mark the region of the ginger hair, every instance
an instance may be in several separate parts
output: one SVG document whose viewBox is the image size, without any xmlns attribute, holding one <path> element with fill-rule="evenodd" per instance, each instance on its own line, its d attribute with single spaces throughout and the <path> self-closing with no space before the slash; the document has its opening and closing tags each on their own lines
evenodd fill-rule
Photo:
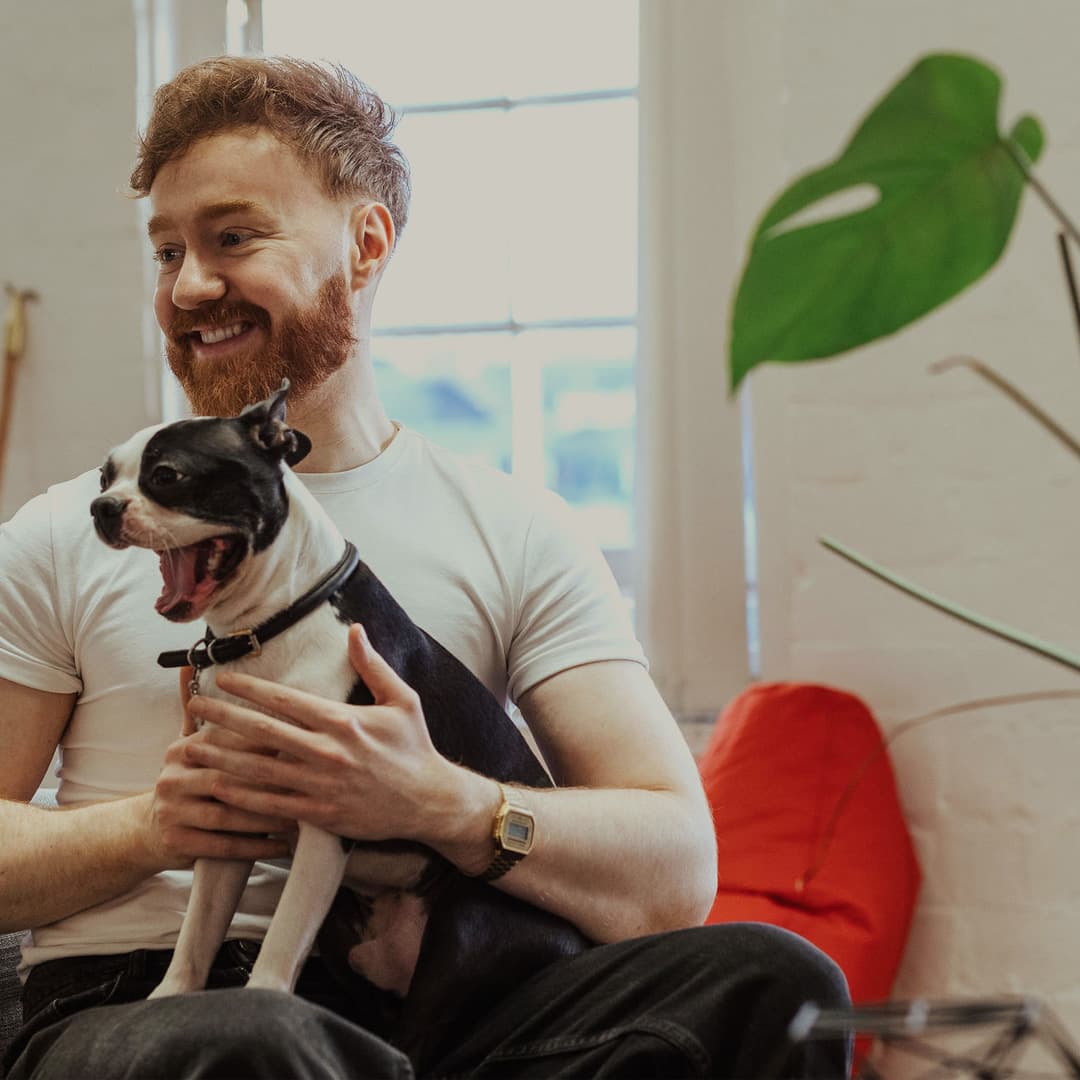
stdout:
<svg viewBox="0 0 1080 1080">
<path fill-rule="evenodd" d="M 192 64 L 156 90 L 147 127 L 142 136 L 130 183 L 137 197 L 146 197 L 160 168 L 184 154 L 198 139 L 242 128 L 265 128 L 294 151 L 317 172 L 328 196 L 372 198 L 388 208 L 398 237 L 407 221 L 410 193 L 409 165 L 390 137 L 397 119 L 380 97 L 344 67 L 287 57 L 245 57 L 221 56 Z"/>
</svg>

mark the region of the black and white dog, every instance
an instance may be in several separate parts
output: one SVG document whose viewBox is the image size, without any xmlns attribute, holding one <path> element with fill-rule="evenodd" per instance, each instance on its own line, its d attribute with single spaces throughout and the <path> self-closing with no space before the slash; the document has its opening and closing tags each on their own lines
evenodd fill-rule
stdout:
<svg viewBox="0 0 1080 1080">
<path fill-rule="evenodd" d="M 99 537 L 114 548 L 145 547 L 159 554 L 164 587 L 155 607 L 166 619 L 183 622 L 205 616 L 209 633 L 190 653 L 162 654 L 165 665 L 194 664 L 202 693 L 215 694 L 214 671 L 219 664 L 352 704 L 370 704 L 374 698 L 349 664 L 346 625 L 361 622 L 373 647 L 419 695 L 433 743 L 441 754 L 493 779 L 541 788 L 551 782 L 517 728 L 490 692 L 449 652 L 412 622 L 290 469 L 310 451 L 310 439 L 284 422 L 288 381 L 278 392 L 233 418 L 196 418 L 143 430 L 110 453 L 101 472 L 101 494 L 90 507 Z M 388 991 L 403 999 L 396 1042 L 417 1060 L 452 1033 L 440 1029 L 439 1017 L 454 1014 L 453 1003 L 470 999 L 481 1008 L 545 963 L 580 952 L 588 943 L 570 924 L 461 873 L 430 849 L 412 842 L 353 843 L 301 823 L 288 879 L 247 985 L 290 991 L 317 937 L 327 965 L 352 981 L 358 992 Z M 192 894 L 171 965 L 155 996 L 203 988 L 251 870 L 251 863 L 204 859 L 196 862 Z M 401 954 L 418 957 L 405 981 L 379 958 Z"/>
</svg>

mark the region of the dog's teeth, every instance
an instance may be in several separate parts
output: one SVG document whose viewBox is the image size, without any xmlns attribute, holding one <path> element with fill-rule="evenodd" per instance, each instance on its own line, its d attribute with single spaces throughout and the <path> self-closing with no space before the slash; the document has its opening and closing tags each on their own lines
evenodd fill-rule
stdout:
<svg viewBox="0 0 1080 1080">
<path fill-rule="evenodd" d="M 245 328 L 245 323 L 238 323 L 230 326 L 214 329 L 199 331 L 200 338 L 203 344 L 212 344 L 220 342 L 236 336 L 242 332 Z"/>
</svg>

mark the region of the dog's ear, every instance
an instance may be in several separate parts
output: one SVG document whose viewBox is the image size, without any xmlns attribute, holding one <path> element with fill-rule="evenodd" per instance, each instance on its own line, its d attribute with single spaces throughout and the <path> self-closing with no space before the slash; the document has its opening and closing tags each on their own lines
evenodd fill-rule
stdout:
<svg viewBox="0 0 1080 1080">
<path fill-rule="evenodd" d="M 289 380 L 285 377 L 279 390 L 262 401 L 246 407 L 237 419 L 246 426 L 255 444 L 263 450 L 284 460 L 291 468 L 305 458 L 312 448 L 311 440 L 302 432 L 289 427 L 285 421 L 286 401 L 290 385 Z"/>
<path fill-rule="evenodd" d="M 292 447 L 284 454 L 284 461 L 292 468 L 307 456 L 312 448 L 311 440 L 307 435 L 297 429 L 287 429 L 292 441 Z"/>
<path fill-rule="evenodd" d="M 238 419 L 246 420 L 250 423 L 256 422 L 273 421 L 284 422 L 286 413 L 286 401 L 291 384 L 288 378 L 283 378 L 280 388 L 265 399 L 247 406 L 239 414 Z"/>
</svg>

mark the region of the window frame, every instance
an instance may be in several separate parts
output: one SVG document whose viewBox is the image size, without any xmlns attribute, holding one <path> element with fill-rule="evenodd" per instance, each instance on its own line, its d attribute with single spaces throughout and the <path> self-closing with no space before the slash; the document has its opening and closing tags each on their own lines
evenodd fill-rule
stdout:
<svg viewBox="0 0 1080 1080">
<path fill-rule="evenodd" d="M 743 512 L 743 418 L 754 411 L 748 387 L 742 391 L 743 404 L 728 399 L 725 380 L 726 310 L 762 187 L 774 190 L 783 174 L 782 141 L 773 130 L 756 131 L 748 140 L 740 99 L 778 90 L 777 17 L 768 5 L 718 5 L 709 0 L 683 0 L 678 4 L 639 2 L 639 254 L 635 546 L 616 573 L 622 581 L 633 580 L 635 619 L 656 682 L 669 706 L 679 714 L 715 711 L 750 680 L 747 638 L 747 574 Z M 225 51 L 227 0 L 136 0 L 141 58 L 140 103 L 148 107 L 149 91 L 186 63 Z M 773 634 L 790 588 L 783 509 L 770 485 L 756 496 L 764 666 L 775 671 L 785 644 Z M 250 35 L 260 43 L 261 2 L 248 0 Z M 167 372 L 162 377 L 166 418 L 169 398 L 183 400 Z M 169 51 L 153 47 L 168 27 L 177 35 Z M 162 370 L 160 337 L 153 327 L 153 363 Z M 740 169 L 731 167 L 731 147 L 739 146 Z"/>
</svg>

